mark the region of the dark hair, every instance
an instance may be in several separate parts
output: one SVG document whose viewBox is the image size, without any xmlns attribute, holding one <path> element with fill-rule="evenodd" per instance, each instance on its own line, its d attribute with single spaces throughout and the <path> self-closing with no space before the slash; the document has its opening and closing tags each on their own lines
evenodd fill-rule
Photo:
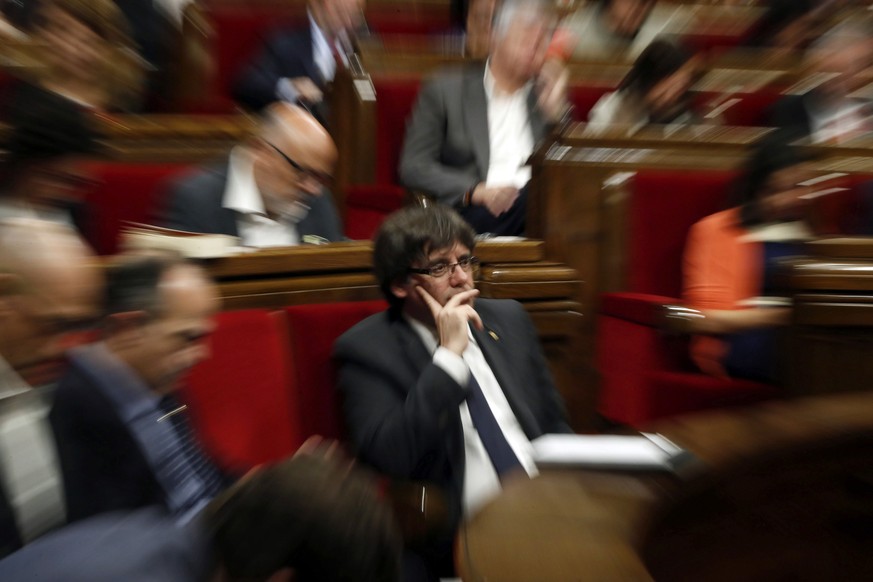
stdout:
<svg viewBox="0 0 873 582">
<path fill-rule="evenodd" d="M 787 136 L 777 131 L 765 138 L 755 145 L 746 161 L 743 171 L 734 188 L 734 206 L 740 206 L 740 220 L 743 227 L 749 227 L 761 224 L 765 219 L 762 213 L 760 202 L 766 192 L 770 180 L 774 174 L 782 170 L 808 161 L 811 157 L 790 144 Z"/>
<path fill-rule="evenodd" d="M 400 307 L 404 301 L 392 293 L 391 286 L 408 275 L 408 269 L 416 262 L 424 262 L 432 251 L 450 248 L 457 243 L 463 244 L 472 252 L 475 245 L 475 231 L 450 207 L 440 204 L 431 204 L 426 207 L 410 207 L 399 210 L 387 218 L 380 228 L 375 238 L 373 256 L 373 269 L 383 294 L 393 307 Z"/>
<path fill-rule="evenodd" d="M 812 0 L 770 0 L 761 18 L 753 25 L 751 30 L 748 34 L 746 44 L 750 46 L 768 46 L 780 32 L 796 21 L 803 17 L 813 9 L 814 5 Z"/>
<path fill-rule="evenodd" d="M 49 91 L 33 86 L 25 86 L 13 100 L 8 114 L 9 130 L 6 145 L 7 153 L 3 160 L 3 180 L 6 186 L 25 169 L 31 165 L 71 155 L 92 153 L 98 150 L 97 134 L 87 114 L 77 105 L 68 99 Z"/>
<path fill-rule="evenodd" d="M 205 523 L 211 538 L 216 559 L 231 580 L 264 580 L 282 568 L 293 568 L 296 580 L 303 582 L 391 582 L 399 580 L 401 541 L 392 513 L 377 497 L 374 482 L 358 469 L 347 467 L 323 457 L 303 454 L 296 456 L 271 467 L 259 470 L 218 496 L 204 512 Z"/>
<path fill-rule="evenodd" d="M 173 255 L 158 255 L 126 258 L 107 269 L 105 293 L 104 316 L 135 311 L 143 311 L 151 315 L 160 315 L 163 307 L 159 291 L 159 284 L 166 273 L 176 267 L 195 264 L 179 256 Z"/>
<path fill-rule="evenodd" d="M 619 91 L 630 91 L 640 96 L 644 95 L 658 83 L 676 72 L 691 59 L 692 54 L 683 47 L 665 39 L 660 38 L 652 41 L 638 56 L 631 68 L 618 87 Z"/>
</svg>

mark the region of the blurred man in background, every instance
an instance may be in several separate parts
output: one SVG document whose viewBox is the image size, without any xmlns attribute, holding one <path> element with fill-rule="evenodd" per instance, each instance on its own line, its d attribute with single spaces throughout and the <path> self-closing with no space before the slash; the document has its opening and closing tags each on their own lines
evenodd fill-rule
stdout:
<svg viewBox="0 0 873 582">
<path fill-rule="evenodd" d="M 60 371 L 59 362 L 73 332 L 93 320 L 99 310 L 97 306 L 102 282 L 99 269 L 93 264 L 91 252 L 67 226 L 30 219 L 0 220 L 0 555 L 4 555 L 66 522 L 66 512 L 57 455 L 47 417 L 52 399 L 53 383 Z"/>
</svg>

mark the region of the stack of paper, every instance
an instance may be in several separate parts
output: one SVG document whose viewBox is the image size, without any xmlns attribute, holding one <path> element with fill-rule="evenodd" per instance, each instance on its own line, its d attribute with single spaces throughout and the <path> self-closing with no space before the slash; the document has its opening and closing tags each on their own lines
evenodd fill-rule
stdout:
<svg viewBox="0 0 873 582">
<path fill-rule="evenodd" d="M 532 441 L 534 452 L 534 460 L 538 466 L 556 466 L 579 467 L 625 470 L 674 470 L 678 461 L 684 461 L 690 456 L 688 452 L 660 435 L 649 433 L 643 433 L 637 436 L 591 435 L 567 435 L 563 434 L 545 435 Z"/>
</svg>

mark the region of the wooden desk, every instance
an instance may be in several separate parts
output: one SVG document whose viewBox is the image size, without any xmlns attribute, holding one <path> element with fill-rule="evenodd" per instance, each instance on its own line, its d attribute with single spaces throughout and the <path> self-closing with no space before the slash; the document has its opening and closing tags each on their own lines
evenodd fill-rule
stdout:
<svg viewBox="0 0 873 582">
<path fill-rule="evenodd" d="M 873 526 L 873 499 L 869 494 L 873 478 L 869 460 L 873 451 L 873 394 L 835 396 L 769 404 L 739 412 L 710 412 L 658 424 L 658 430 L 695 453 L 702 463 L 697 473 L 681 478 L 667 474 L 615 473 L 588 471 L 550 471 L 533 480 L 519 479 L 508 483 L 502 495 L 480 512 L 459 535 L 457 559 L 463 581 L 527 582 L 689 580 L 869 580 L 873 569 L 873 556 L 860 528 Z"/>
</svg>

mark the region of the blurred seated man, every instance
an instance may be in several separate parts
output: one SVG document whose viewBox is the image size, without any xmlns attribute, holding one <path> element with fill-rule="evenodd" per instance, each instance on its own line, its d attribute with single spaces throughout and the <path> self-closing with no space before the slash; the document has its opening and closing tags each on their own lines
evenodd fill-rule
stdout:
<svg viewBox="0 0 873 582">
<path fill-rule="evenodd" d="M 431 544 L 406 558 L 407 576 L 422 564 L 429 580 L 452 573 L 451 542 L 462 517 L 470 518 L 501 490 L 501 480 L 512 475 L 536 475 L 530 440 L 547 433 L 570 432 L 562 400 L 554 385 L 536 331 L 523 307 L 515 301 L 481 299 L 474 285 L 475 241 L 473 229 L 453 210 L 443 204 L 402 209 L 384 221 L 374 241 L 374 271 L 390 308 L 357 324 L 337 341 L 334 352 L 339 366 L 338 386 L 344 398 L 344 409 L 350 440 L 359 459 L 392 477 L 432 483 L 447 500 L 448 522 Z"/>
<path fill-rule="evenodd" d="M 770 113 L 769 124 L 780 129 L 790 139 L 810 138 L 814 142 L 826 142 L 841 141 L 870 131 L 873 127 L 870 121 L 871 102 L 852 94 L 869 83 L 873 56 L 873 25 L 869 19 L 842 23 L 819 38 L 807 51 L 805 56 L 811 78 L 817 81 L 818 85 L 803 94 L 787 96 L 775 104 Z"/>
<path fill-rule="evenodd" d="M 204 523 L 218 563 L 218 580 L 256 582 L 394 582 L 399 581 L 401 542 L 392 513 L 377 494 L 375 484 L 362 470 L 323 456 L 300 454 L 270 467 L 256 470 L 217 498 L 204 513 Z"/>
<path fill-rule="evenodd" d="M 524 233 L 527 190 L 531 172 L 528 160 L 537 142 L 546 136 L 551 125 L 560 121 L 569 111 L 566 95 L 566 73 L 548 75 L 542 69 L 555 22 L 551 4 L 545 1 L 505 0 L 496 11 L 488 62 L 459 70 L 443 71 L 423 86 L 408 123 L 400 160 L 400 180 L 405 187 L 432 197 L 444 204 L 455 207 L 477 232 L 519 236 Z"/>
<path fill-rule="evenodd" d="M 604 95 L 589 112 L 589 128 L 594 131 L 601 131 L 611 127 L 627 128 L 631 133 L 644 126 L 652 124 L 690 124 L 699 122 L 700 118 L 692 108 L 691 88 L 696 78 L 696 61 L 688 52 L 668 41 L 659 39 L 652 42 L 638 58 L 615 92 Z"/>
<path fill-rule="evenodd" d="M 185 408 L 175 397 L 181 375 L 209 354 L 205 341 L 212 328 L 211 318 L 220 304 L 213 284 L 199 267 L 178 259 L 162 257 L 138 257 L 113 266 L 108 272 L 103 341 L 71 352 L 69 370 L 58 386 L 50 419 L 56 437 L 70 521 L 82 519 L 102 512 L 160 505 L 184 524 L 197 514 L 225 485 L 227 481 L 195 441 Z"/>
<path fill-rule="evenodd" d="M 298 107 L 284 103 L 276 103 L 269 107 L 256 135 L 232 150 L 227 163 L 204 168 L 192 175 L 183 177 L 171 185 L 167 205 L 159 222 L 166 227 L 193 232 L 226 234 L 240 237 L 242 246 L 259 247 L 295 246 L 303 242 L 323 242 L 340 240 L 342 236 L 338 218 L 331 194 L 326 190 L 337 155 L 336 147 L 327 132 L 314 118 Z"/>
<path fill-rule="evenodd" d="M 619 58 L 636 58 L 658 35 L 674 33 L 690 20 L 691 16 L 687 8 L 666 3 L 659 6 L 656 0 L 596 0 L 578 9 L 565 20 L 562 26 L 574 37 L 574 58 L 581 60 L 605 60 Z"/>
<path fill-rule="evenodd" d="M 692 340 L 691 357 L 703 372 L 720 377 L 730 376 L 777 383 L 781 377 L 779 353 L 779 328 L 790 323 L 790 304 L 777 276 L 781 261 L 790 256 L 803 254 L 802 242 L 811 237 L 803 209 L 809 189 L 804 183 L 810 177 L 798 152 L 776 137 L 764 141 L 750 158 L 737 188 L 737 205 L 702 219 L 690 229 L 686 244 L 683 266 L 683 299 L 686 305 L 701 311 L 702 317 L 691 321 L 691 330 L 698 335 Z"/>
<path fill-rule="evenodd" d="M 70 101 L 58 95 L 45 91 L 33 94 L 27 103 L 18 103 L 9 113 L 9 130 L 6 155 L 0 162 L 0 217 L 34 217 L 69 225 L 83 218 L 79 213 L 85 188 L 91 185 L 84 161 L 97 149 L 96 135 L 86 114 Z"/>
<path fill-rule="evenodd" d="M 354 38 L 357 30 L 364 25 L 363 15 L 365 0 L 308 0 L 308 21 L 303 27 L 279 30 L 267 40 L 260 52 L 242 71 L 233 82 L 233 97 L 241 104 L 257 112 L 277 100 L 300 104 L 311 110 L 323 124 L 326 120 L 325 89 L 333 80 L 338 67 L 347 67 L 346 55 L 354 51 Z"/>
<path fill-rule="evenodd" d="M 66 515 L 60 470 L 47 416 L 61 357 L 70 333 L 96 316 L 101 286 L 100 271 L 91 263 L 92 255 L 75 233 L 65 226 L 31 219 L 0 220 L 0 557 L 65 523 Z"/>
</svg>

